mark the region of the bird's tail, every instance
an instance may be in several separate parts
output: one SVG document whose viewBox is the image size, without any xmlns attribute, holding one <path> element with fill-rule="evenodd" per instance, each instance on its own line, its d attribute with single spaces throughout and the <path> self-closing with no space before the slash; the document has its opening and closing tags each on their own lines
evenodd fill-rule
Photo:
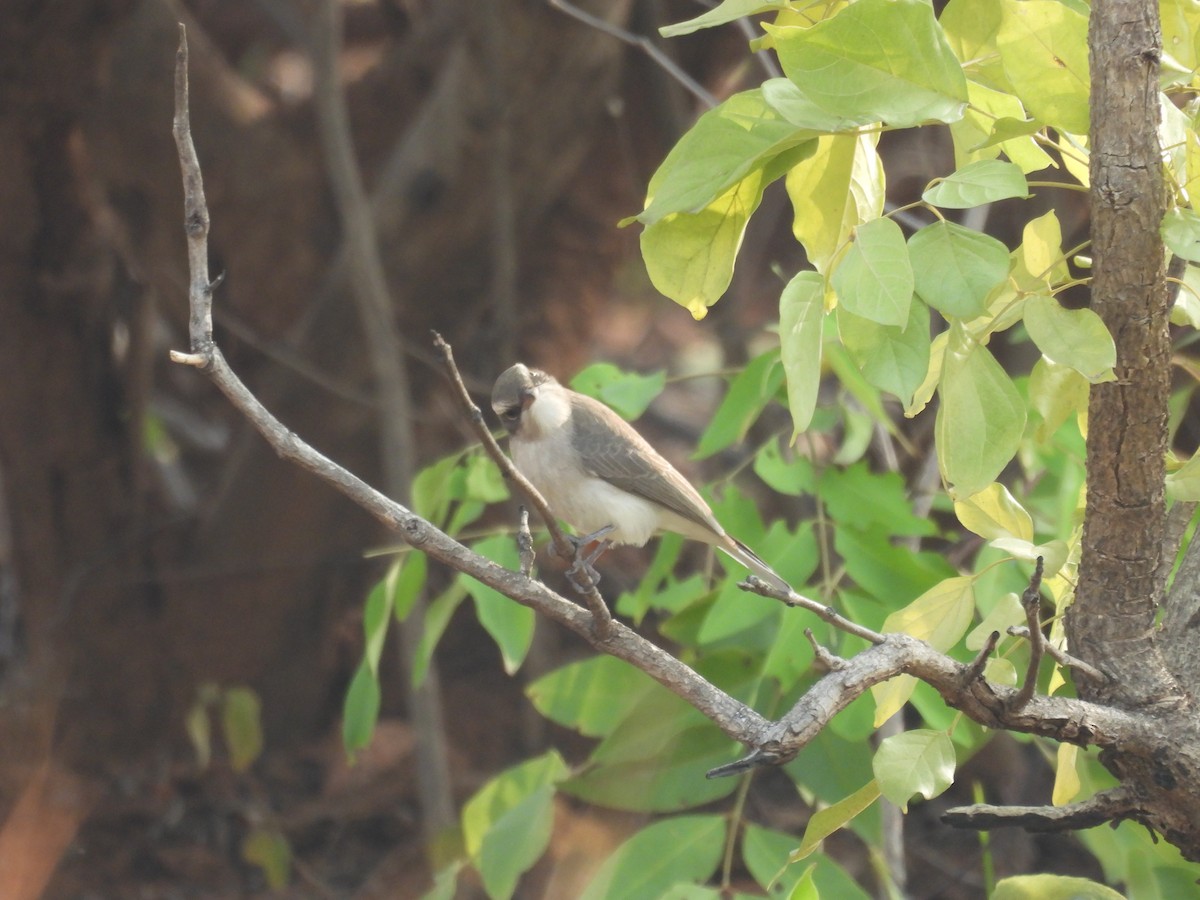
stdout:
<svg viewBox="0 0 1200 900">
<path fill-rule="evenodd" d="M 772 587 L 779 590 L 794 592 L 793 588 L 766 563 L 744 544 L 729 536 L 729 544 L 720 546 L 726 553 Z"/>
</svg>

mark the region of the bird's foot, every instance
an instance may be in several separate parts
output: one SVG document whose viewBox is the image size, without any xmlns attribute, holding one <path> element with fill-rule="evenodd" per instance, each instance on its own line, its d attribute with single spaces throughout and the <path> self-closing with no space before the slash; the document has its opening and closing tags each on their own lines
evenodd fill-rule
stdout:
<svg viewBox="0 0 1200 900">
<path fill-rule="evenodd" d="M 583 593 L 587 593 L 599 584 L 600 576 L 593 564 L 611 547 L 611 542 L 600 539 L 613 530 L 614 526 L 608 525 L 590 534 L 570 538 L 575 547 L 575 556 L 572 566 L 566 571 L 566 576 L 576 588 Z M 596 548 L 584 555 L 583 548 L 596 541 Z"/>
</svg>

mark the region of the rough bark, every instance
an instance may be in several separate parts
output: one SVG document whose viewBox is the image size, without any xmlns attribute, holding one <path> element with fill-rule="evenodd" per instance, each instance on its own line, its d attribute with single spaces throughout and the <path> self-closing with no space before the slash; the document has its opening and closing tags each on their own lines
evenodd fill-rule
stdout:
<svg viewBox="0 0 1200 900">
<path fill-rule="evenodd" d="M 1092 386 L 1088 417 L 1087 504 L 1078 590 L 1067 623 L 1073 652 L 1112 676 L 1110 681 L 1087 688 L 1089 695 L 1135 706 L 1178 701 L 1181 692 L 1167 671 L 1159 649 L 1155 618 L 1164 589 L 1165 470 L 1167 402 L 1170 386 L 1169 295 L 1164 276 L 1164 250 L 1159 229 L 1166 206 L 1158 133 L 1159 109 L 1157 80 L 1161 45 L 1156 5 L 1142 0 L 1102 0 L 1093 5 L 1090 19 L 1092 235 L 1092 307 L 1104 320 L 1117 344 L 1116 381 Z"/>
</svg>

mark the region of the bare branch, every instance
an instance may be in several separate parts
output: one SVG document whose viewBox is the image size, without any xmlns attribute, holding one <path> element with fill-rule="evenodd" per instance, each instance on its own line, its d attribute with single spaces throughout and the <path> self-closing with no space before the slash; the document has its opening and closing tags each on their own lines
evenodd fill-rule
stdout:
<svg viewBox="0 0 1200 900">
<path fill-rule="evenodd" d="M 755 576 L 752 575 L 738 585 L 743 590 L 781 601 L 788 606 L 802 608 L 812 612 L 825 621 L 839 629 L 874 644 L 881 644 L 884 640 L 884 635 L 856 623 L 840 615 L 829 605 L 820 603 L 797 593 L 793 590 L 786 591 L 772 587 Z"/>
<path fill-rule="evenodd" d="M 982 677 L 988 660 L 994 650 L 999 639 L 999 631 L 992 631 L 973 661 L 969 664 L 964 672 L 964 686 Z"/>
<path fill-rule="evenodd" d="M 666 72 L 708 108 L 715 107 L 718 102 L 716 98 L 685 71 L 648 37 L 631 33 L 599 17 L 580 9 L 565 0 L 546 0 L 550 6 L 585 24 L 643 52 L 656 64 Z"/>
<path fill-rule="evenodd" d="M 1001 827 L 1019 827 L 1031 832 L 1051 832 L 1089 828 L 1108 823 L 1139 817 L 1140 810 L 1132 794 L 1121 787 L 1097 794 L 1085 801 L 1063 806 L 1018 806 L 1004 807 L 982 804 L 948 809 L 941 817 L 942 822 L 953 827 L 982 830 Z"/>
<path fill-rule="evenodd" d="M 1097 668 L 1075 657 L 1049 642 L 1044 642 L 1045 652 L 1053 658 L 1059 665 L 1073 670 L 1079 676 L 1102 682 L 1108 680 L 1108 676 Z M 1011 626 L 1006 630 L 1009 635 L 1022 638 L 1029 639 L 1029 629 L 1025 626 Z"/>
<path fill-rule="evenodd" d="M 1041 627 L 1040 611 L 1041 603 L 1040 591 L 1044 561 L 1043 557 L 1039 556 L 1027 587 L 1022 596 L 1022 605 L 1026 615 L 1030 649 L 1030 657 L 1025 678 L 1020 690 L 1013 700 L 1013 711 L 1017 712 L 1027 704 L 1036 690 L 1038 674 L 1046 643 Z"/>
</svg>

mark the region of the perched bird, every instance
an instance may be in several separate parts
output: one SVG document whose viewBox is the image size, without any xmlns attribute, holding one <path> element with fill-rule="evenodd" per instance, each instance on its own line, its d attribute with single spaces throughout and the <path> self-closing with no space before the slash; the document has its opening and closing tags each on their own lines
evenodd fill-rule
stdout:
<svg viewBox="0 0 1200 900">
<path fill-rule="evenodd" d="M 499 376 L 492 391 L 492 407 L 510 436 L 512 457 L 517 469 L 540 491 L 556 514 L 591 540 L 604 536 L 609 543 L 642 546 L 657 532 L 674 532 L 719 548 L 772 587 L 790 592 L 790 586 L 749 548 L 727 534 L 697 490 L 630 425 L 600 401 L 567 389 L 547 373 L 517 363 Z"/>
</svg>

